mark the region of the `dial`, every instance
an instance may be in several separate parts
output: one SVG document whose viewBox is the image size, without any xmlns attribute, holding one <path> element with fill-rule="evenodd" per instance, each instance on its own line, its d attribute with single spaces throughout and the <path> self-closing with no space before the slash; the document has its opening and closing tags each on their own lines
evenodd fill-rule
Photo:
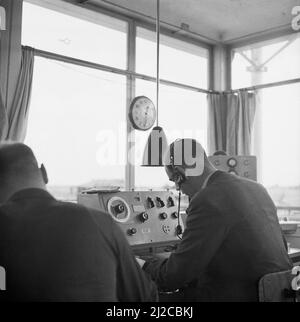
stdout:
<svg viewBox="0 0 300 322">
<path fill-rule="evenodd" d="M 132 125 L 135 129 L 145 131 L 150 129 L 154 124 L 156 120 L 156 109 L 153 102 L 148 98 L 144 96 L 140 96 L 135 98 L 131 104 L 129 114 L 129 118 L 132 124 Z"/>
<path fill-rule="evenodd" d="M 235 158 L 230 158 L 228 161 L 228 166 L 231 167 L 236 167 L 238 162 L 237 161 Z"/>
<path fill-rule="evenodd" d="M 145 222 L 149 219 L 149 215 L 146 213 L 144 212 L 139 215 L 141 216 L 139 216 L 141 221 L 144 222 Z"/>
<path fill-rule="evenodd" d="M 165 220 L 168 218 L 168 214 L 166 213 L 161 213 L 160 215 L 160 219 Z"/>
<path fill-rule="evenodd" d="M 107 208 L 109 213 L 115 221 L 119 223 L 123 223 L 127 222 L 130 217 L 130 208 L 126 201 L 120 197 L 112 197 L 108 202 Z"/>
</svg>

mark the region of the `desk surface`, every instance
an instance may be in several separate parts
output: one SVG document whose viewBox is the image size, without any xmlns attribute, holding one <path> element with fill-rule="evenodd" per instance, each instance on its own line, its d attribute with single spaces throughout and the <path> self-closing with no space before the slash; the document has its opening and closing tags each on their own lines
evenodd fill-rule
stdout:
<svg viewBox="0 0 300 322">
<path fill-rule="evenodd" d="M 300 265 L 300 249 L 296 248 L 290 248 L 289 251 L 289 256 L 294 265 Z"/>
<path fill-rule="evenodd" d="M 289 253 L 290 257 L 299 256 L 300 256 L 300 249 L 296 248 L 290 248 Z"/>
</svg>

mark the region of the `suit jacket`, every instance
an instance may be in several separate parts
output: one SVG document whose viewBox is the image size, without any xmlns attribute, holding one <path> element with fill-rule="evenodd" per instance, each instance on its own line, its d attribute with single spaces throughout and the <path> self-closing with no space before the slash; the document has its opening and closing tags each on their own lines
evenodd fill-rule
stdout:
<svg viewBox="0 0 300 322">
<path fill-rule="evenodd" d="M 123 234 L 108 214 L 92 210 L 75 204 L 60 202 L 54 199 L 48 192 L 37 189 L 31 189 L 18 192 L 5 204 L 0 207 L 0 266 L 5 268 L 7 275 L 7 292 L 1 292 L 2 300 L 25 301 L 155 301 L 157 297 L 156 286 L 139 267 Z"/>
<path fill-rule="evenodd" d="M 211 177 L 206 188 L 200 191 L 193 197 L 189 206 L 185 232 L 178 248 L 167 260 L 154 259 L 147 262 L 144 267 L 161 288 L 171 290 L 184 288 L 186 299 L 192 301 L 258 301 L 258 281 L 264 274 L 291 269 L 291 263 L 284 244 L 283 238 L 277 216 L 276 207 L 264 187 L 257 183 L 218 170 Z"/>
</svg>

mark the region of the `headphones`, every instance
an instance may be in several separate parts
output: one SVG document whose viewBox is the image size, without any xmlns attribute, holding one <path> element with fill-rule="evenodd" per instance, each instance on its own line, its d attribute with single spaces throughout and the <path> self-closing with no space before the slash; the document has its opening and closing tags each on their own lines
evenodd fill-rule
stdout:
<svg viewBox="0 0 300 322">
<path fill-rule="evenodd" d="M 170 147 L 170 158 L 172 169 L 174 173 L 174 182 L 178 185 L 179 189 L 181 189 L 181 185 L 186 181 L 186 177 L 185 177 L 184 173 L 180 172 L 175 166 L 175 161 L 174 146 L 175 144 L 173 143 Z"/>
</svg>

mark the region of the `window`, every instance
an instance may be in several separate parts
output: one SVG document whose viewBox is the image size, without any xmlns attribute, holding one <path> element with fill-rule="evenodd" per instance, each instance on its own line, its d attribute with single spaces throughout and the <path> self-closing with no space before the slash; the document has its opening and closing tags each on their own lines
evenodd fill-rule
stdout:
<svg viewBox="0 0 300 322">
<path fill-rule="evenodd" d="M 205 149 L 207 148 L 207 103 L 205 94 L 190 91 L 162 85 L 160 92 L 159 125 L 162 126 L 166 134 L 169 144 L 179 138 L 195 138 L 202 144 Z M 141 167 L 144 149 L 150 132 L 139 132 L 136 133 L 136 189 L 148 188 L 144 184 L 154 188 L 163 189 L 174 185 L 169 182 L 163 168 L 147 168 Z M 136 84 L 136 95 L 146 95 L 155 102 L 156 92 L 156 86 L 154 83 L 141 80 L 138 80 Z"/>
<path fill-rule="evenodd" d="M 281 208 L 300 207 L 300 128 L 299 124 L 300 116 L 300 84 L 289 84 L 257 91 L 259 105 L 255 116 L 255 130 L 256 144 L 254 148 L 258 153 L 259 172 L 261 176 L 261 181 L 267 188 L 277 206 Z M 299 59 L 300 47 L 300 38 L 298 33 L 286 37 L 252 45 L 245 48 L 238 48 L 234 50 L 234 57 L 232 67 L 233 88 L 239 88 L 300 78 L 300 63 Z M 300 218 L 296 210 L 290 213 L 290 219 Z M 280 219 L 286 215 L 286 212 L 278 211 Z"/>
<path fill-rule="evenodd" d="M 201 93 L 160 84 L 159 126 L 162 126 L 166 134 L 169 144 L 178 138 L 191 137 L 196 139 L 202 143 L 205 148 L 207 144 L 207 108 L 206 95 Z M 209 53 L 208 49 L 173 38 L 161 35 L 160 56 L 160 77 L 163 79 L 204 89 L 208 88 Z M 150 131 L 145 132 L 137 132 L 135 136 L 136 143 L 135 148 L 135 185 L 137 189 L 147 189 L 149 186 L 156 189 L 173 188 L 174 185 L 169 181 L 163 168 L 149 168 L 141 167 L 144 150 Z M 137 28 L 136 51 L 136 72 L 150 76 L 156 77 L 156 38 L 154 32 L 141 28 Z M 151 82 L 142 80 L 136 80 L 136 96 L 146 95 L 156 103 L 156 84 Z"/>
<path fill-rule="evenodd" d="M 178 40 L 167 36 L 161 35 L 160 58 L 160 75 L 162 79 L 164 79 L 205 89 L 208 89 L 208 60 L 209 52 L 207 49 Z M 142 28 L 137 28 L 137 39 L 136 43 L 137 53 L 136 63 L 137 61 L 136 71 L 139 73 L 154 77 L 156 76 L 156 42 L 155 33 Z"/>
<path fill-rule="evenodd" d="M 80 186 L 86 187 L 114 185 L 124 187 L 125 176 L 126 116 L 126 79 L 122 76 L 40 58 L 36 58 L 35 65 L 32 96 L 26 143 L 33 148 L 40 163 L 44 163 L 48 171 L 50 182 L 50 188 L 58 198 L 71 199 L 75 197 L 77 192 L 75 187 Z"/>
<path fill-rule="evenodd" d="M 40 7 L 28 2 L 24 2 L 22 44 L 55 54 L 71 57 L 70 63 L 59 62 L 54 54 L 53 60 L 36 57 L 35 64 L 32 97 L 26 142 L 35 152 L 40 163 L 44 163 L 48 170 L 50 181 L 50 189 L 57 198 L 74 200 L 76 196 L 78 187 L 105 186 L 116 186 L 125 187 L 125 181 L 127 126 L 126 122 L 127 82 L 126 76 L 78 66 L 72 59 L 78 59 L 127 70 L 127 22 L 116 19 L 66 3 L 58 7 L 54 2 L 45 2 L 47 7 Z M 193 137 L 200 140 L 206 148 L 206 95 L 192 91 L 162 85 L 159 117 L 170 142 L 180 137 Z M 208 88 L 208 61 L 209 53 L 207 49 L 168 37 L 162 36 L 161 57 L 161 77 L 171 81 L 203 88 Z M 159 189 L 171 185 L 163 169 L 142 168 L 142 155 L 149 133 L 136 132 L 135 173 L 136 188 L 140 189 L 152 187 Z M 136 72 L 152 76 L 156 74 L 156 56 L 155 33 L 139 27 L 137 31 Z M 155 83 L 136 79 L 136 95 L 147 95 L 155 102 Z"/>
<path fill-rule="evenodd" d="M 299 124 L 300 116 L 300 84 L 296 84 L 277 88 L 266 89 L 261 92 L 261 97 L 262 103 L 261 108 L 263 129 L 261 138 L 262 142 L 261 148 L 262 152 L 261 158 L 262 162 L 262 182 L 269 190 L 277 206 L 287 206 L 300 207 L 300 128 Z"/>
<path fill-rule="evenodd" d="M 49 188 L 58 199 L 75 200 L 79 187 L 108 186 L 114 186 L 125 187 L 126 126 L 126 77 L 119 75 L 43 58 L 35 57 L 34 77 L 26 143 L 33 148 L 40 163 L 44 163 L 48 171 L 50 181 Z M 54 0 L 48 9 L 26 2 L 24 4 L 23 21 L 22 44 L 53 53 L 124 69 L 127 69 L 127 23 L 107 16 L 68 4 L 62 4 L 57 8 Z"/>
<path fill-rule="evenodd" d="M 245 48 L 238 48 L 233 51 L 232 74 L 232 86 L 234 89 L 239 88 L 281 81 L 298 78 L 300 77 L 300 62 L 299 58 L 300 48 L 300 39 L 299 32 L 283 39 L 275 39 L 275 40 L 263 43 L 259 43 Z"/>
<path fill-rule="evenodd" d="M 23 16 L 23 25 L 22 44 L 46 51 L 96 63 L 107 65 L 123 69 L 126 69 L 127 55 L 127 23 L 101 14 L 73 6 L 69 5 L 67 12 L 62 14 L 63 10 L 61 7 L 60 12 L 28 3 L 24 1 Z"/>
</svg>

